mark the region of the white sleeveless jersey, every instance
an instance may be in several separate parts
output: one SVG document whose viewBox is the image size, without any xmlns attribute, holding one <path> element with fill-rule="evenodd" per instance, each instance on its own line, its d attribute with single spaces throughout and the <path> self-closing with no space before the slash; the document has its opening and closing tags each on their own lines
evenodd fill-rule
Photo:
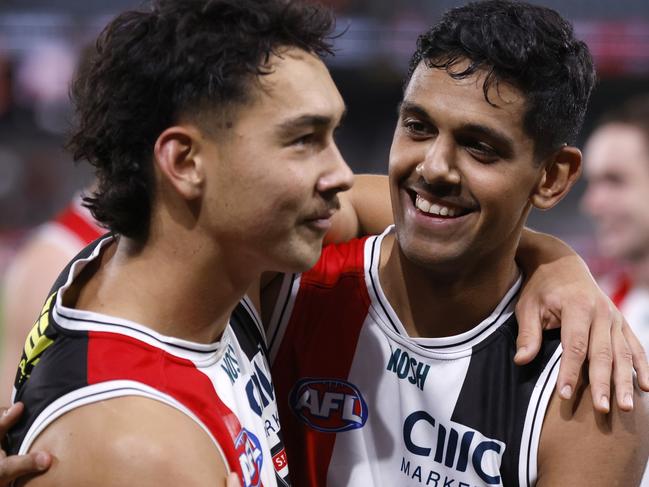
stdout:
<svg viewBox="0 0 649 487">
<path fill-rule="evenodd" d="M 286 276 L 268 333 L 272 365 L 292 478 L 296 486 L 472 487 L 481 486 L 534 486 L 537 474 L 537 455 L 542 422 L 557 379 L 561 350 L 558 330 L 547 333 L 539 356 L 528 366 L 518 367 L 513 364 L 517 326 L 513 312 L 520 283 L 520 278 L 488 318 L 462 335 L 440 338 L 410 339 L 382 291 L 377 272 L 382 235 L 325 248 L 318 264 L 309 273 Z"/>
<path fill-rule="evenodd" d="M 139 396 L 162 402 L 187 415 L 210 436 L 228 470 L 238 472 L 245 486 L 289 486 L 288 469 L 263 334 L 259 319 L 250 302 L 245 298 L 235 310 L 220 340 L 211 344 L 200 344 L 162 335 L 144 326 L 122 319 L 63 306 L 62 295 L 87 263 L 97 258 L 113 237 L 108 237 L 89 246 L 64 270 L 26 342 L 15 384 L 15 400 L 25 402 L 26 412 L 9 434 L 10 452 L 25 453 L 44 429 L 62 415 L 78 407 L 107 399 L 129 396 Z"/>
</svg>

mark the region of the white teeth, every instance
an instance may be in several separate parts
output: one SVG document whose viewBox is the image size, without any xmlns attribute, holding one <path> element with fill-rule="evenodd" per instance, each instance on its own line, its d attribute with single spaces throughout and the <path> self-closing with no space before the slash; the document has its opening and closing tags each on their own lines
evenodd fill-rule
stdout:
<svg viewBox="0 0 649 487">
<path fill-rule="evenodd" d="M 431 207 L 431 203 L 417 195 L 416 198 L 416 207 L 420 210 L 424 212 L 429 212 Z"/>
<path fill-rule="evenodd" d="M 415 207 L 423 212 L 441 216 L 455 217 L 460 211 L 452 208 L 447 207 L 436 204 L 432 204 L 428 201 L 416 194 Z"/>
</svg>

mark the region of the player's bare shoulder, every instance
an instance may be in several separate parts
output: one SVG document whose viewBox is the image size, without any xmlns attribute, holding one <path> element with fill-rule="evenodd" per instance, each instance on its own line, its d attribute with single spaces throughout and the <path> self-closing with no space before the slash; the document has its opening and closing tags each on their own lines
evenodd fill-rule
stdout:
<svg viewBox="0 0 649 487">
<path fill-rule="evenodd" d="M 556 485 L 570 485 L 575 487 L 595 485 L 615 485 L 634 486 L 639 485 L 649 454 L 649 443 L 645 440 L 649 434 L 649 402 L 646 394 L 636 390 L 634 397 L 634 410 L 629 412 L 621 411 L 614 402 L 608 415 L 599 413 L 593 407 L 590 385 L 582 383 L 571 400 L 561 400 L 553 394 L 544 422 L 539 449 L 539 473 L 537 487 L 544 487 Z"/>
<path fill-rule="evenodd" d="M 77 408 L 54 421 L 34 442 L 32 449 L 39 450 L 45 449 L 54 455 L 53 467 L 44 475 L 19 484 L 31 487 L 77 486 L 114 487 L 128 485 L 137 485 L 143 487 L 166 485 L 201 486 L 206 485 L 216 485 L 227 473 L 219 448 L 195 421 L 182 412 L 155 400 L 134 396 L 112 399 Z"/>
</svg>

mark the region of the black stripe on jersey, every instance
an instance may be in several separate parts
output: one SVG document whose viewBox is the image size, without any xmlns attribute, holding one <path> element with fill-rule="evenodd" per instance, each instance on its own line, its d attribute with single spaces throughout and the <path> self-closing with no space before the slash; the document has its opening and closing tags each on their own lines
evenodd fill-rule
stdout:
<svg viewBox="0 0 649 487">
<path fill-rule="evenodd" d="M 292 274 L 290 277 L 290 284 L 285 298 L 283 303 L 281 312 L 277 321 L 275 329 L 273 335 L 270 340 L 268 344 L 268 348 L 272 351 L 279 332 L 281 328 L 288 305 L 291 299 L 293 286 L 297 277 L 297 274 Z"/>
<path fill-rule="evenodd" d="M 89 319 L 83 319 L 70 316 L 66 314 L 59 308 L 57 308 L 58 314 L 67 320 L 82 323 L 90 323 L 103 325 L 132 331 L 133 333 L 144 335 L 162 344 L 182 350 L 197 353 L 204 353 L 209 354 L 213 353 L 221 346 L 217 343 L 207 350 L 203 350 L 171 343 L 161 340 L 153 334 L 149 333 L 144 330 L 131 327 L 130 326 L 108 321 L 95 320 Z M 73 333 L 79 330 L 70 330 L 58 324 L 56 324 L 68 333 Z M 82 333 L 86 333 L 88 331 L 83 329 Z"/>
<path fill-rule="evenodd" d="M 391 319 L 387 309 L 381 299 L 378 291 L 378 287 L 374 279 L 374 268 L 375 254 L 378 254 L 376 247 L 383 240 L 378 237 L 374 237 L 374 240 L 372 244 L 370 260 L 369 271 L 370 279 L 373 291 L 384 313 L 390 324 L 394 330 L 397 334 L 401 335 L 399 330 Z M 377 267 L 378 269 L 378 262 Z"/>
<path fill-rule="evenodd" d="M 253 362 L 254 357 L 261 351 L 265 359 L 267 366 L 269 355 L 268 350 L 262 333 L 256 325 L 256 319 L 254 313 L 249 312 L 247 304 L 243 301 L 236 307 L 231 316 L 230 323 L 241 348 L 250 361 Z M 281 429 L 276 433 L 279 441 L 271 451 L 271 457 L 284 448 L 284 446 Z M 290 487 L 290 480 L 288 475 L 284 478 L 281 477 L 278 471 L 274 469 L 276 481 L 278 486 L 283 486 Z"/>
<path fill-rule="evenodd" d="M 265 335 L 263 326 L 257 317 L 257 314 L 253 306 L 247 297 L 245 297 L 240 300 L 240 304 L 245 308 L 249 316 L 252 320 L 263 337 Z"/>
<path fill-rule="evenodd" d="M 86 334 L 73 337 L 58 336 L 54 342 L 41 357 L 40 361 L 35 365 L 28 380 L 17 391 L 15 401 L 22 401 L 25 405 L 25 409 L 19 421 L 10 431 L 8 435 L 9 452 L 13 455 L 17 453 L 28 431 L 38 416 L 53 402 L 71 391 L 87 386 L 87 360 L 88 338 Z"/>
<path fill-rule="evenodd" d="M 537 422 L 538 414 L 539 416 L 540 401 L 536 403 L 531 428 L 532 426 L 532 431 L 529 437 L 528 444 L 526 463 L 526 481 L 527 487 L 531 487 L 530 476 L 532 443 L 534 438 L 533 431 L 534 426 Z M 546 378 L 542 387 L 539 397 L 543 397 L 543 392 L 547 389 L 551 377 L 554 370 L 558 365 L 561 359 L 561 355 L 559 355 L 554 362 L 550 367 L 549 373 Z M 541 414 L 545 415 L 545 411 Z"/>
<path fill-rule="evenodd" d="M 235 334 L 241 348 L 251 362 L 261 349 L 265 357 L 269 357 L 268 351 L 263 336 L 255 323 L 254 315 L 251 315 L 242 304 L 239 304 L 233 312 L 230 318 L 231 327 Z"/>
<path fill-rule="evenodd" d="M 560 343 L 560 329 L 544 331 L 542 346 L 536 358 L 530 363 L 524 366 L 516 366 L 512 360 L 516 352 L 516 337 L 519 330 L 515 316 L 511 316 L 497 331 L 473 348 L 469 366 L 451 418 L 455 422 L 476 430 L 488 437 L 504 442 L 506 446 L 501 465 L 502 484 L 511 487 L 519 487 L 519 468 L 522 434 L 531 397 L 536 384 Z"/>
</svg>

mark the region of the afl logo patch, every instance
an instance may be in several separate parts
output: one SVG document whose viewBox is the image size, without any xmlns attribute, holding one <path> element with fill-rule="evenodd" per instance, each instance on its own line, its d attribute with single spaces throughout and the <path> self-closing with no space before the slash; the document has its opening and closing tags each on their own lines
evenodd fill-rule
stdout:
<svg viewBox="0 0 649 487">
<path fill-rule="evenodd" d="M 357 387 L 350 383 L 339 379 L 322 379 L 306 378 L 297 382 L 291 391 L 289 399 L 289 403 L 292 410 L 300 420 L 315 430 L 323 432 L 342 432 L 360 428 L 364 426 L 368 417 L 368 409 L 365 401 Z"/>
<path fill-rule="evenodd" d="M 257 487 L 261 485 L 261 474 L 263 463 L 263 454 L 259 440 L 253 433 L 243 428 L 239 433 L 235 441 L 235 447 L 239 455 L 239 459 L 245 487 Z"/>
</svg>

